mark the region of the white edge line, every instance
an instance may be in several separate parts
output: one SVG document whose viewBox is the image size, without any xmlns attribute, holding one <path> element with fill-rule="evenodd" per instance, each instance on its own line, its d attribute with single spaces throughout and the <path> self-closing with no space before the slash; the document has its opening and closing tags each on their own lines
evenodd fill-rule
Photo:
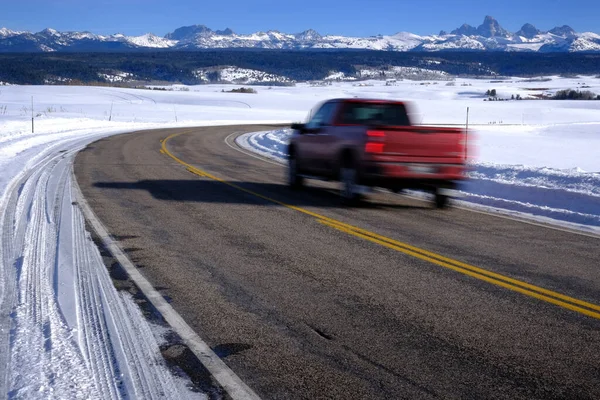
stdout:
<svg viewBox="0 0 600 400">
<path fill-rule="evenodd" d="M 527 224 L 540 227 L 564 232 L 597 239 L 600 239 L 600 235 L 590 232 L 585 232 L 572 228 L 554 225 L 547 223 L 534 221 L 525 215 L 521 216 L 504 215 L 501 210 L 497 212 L 478 209 L 475 207 L 469 207 L 465 205 L 455 205 L 451 206 L 453 207 L 462 210 L 481 214 Z M 266 158 L 257 154 L 254 154 L 236 144 L 232 145 L 230 141 L 231 136 L 239 134 L 243 132 L 235 132 L 225 137 L 225 143 L 233 149 L 252 157 L 271 164 L 281 165 L 285 165 L 285 162 L 277 162 Z M 423 199 L 417 196 L 413 196 L 408 194 L 403 194 L 401 195 L 416 200 L 424 201 Z"/>
<path fill-rule="evenodd" d="M 139 271 L 124 253 L 117 242 L 110 237 L 107 230 L 94 213 L 85 199 L 78 184 L 72 169 L 73 190 L 79 206 L 85 217 L 108 250 L 123 267 L 129 276 L 168 323 L 195 355 L 203 365 L 230 396 L 234 400 L 260 400 L 260 397 L 239 378 L 212 350 L 185 321 Z"/>
</svg>

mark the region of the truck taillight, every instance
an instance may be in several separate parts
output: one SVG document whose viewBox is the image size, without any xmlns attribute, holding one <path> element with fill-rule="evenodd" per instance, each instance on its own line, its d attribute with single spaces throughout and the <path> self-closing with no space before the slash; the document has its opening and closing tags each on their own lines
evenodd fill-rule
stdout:
<svg viewBox="0 0 600 400">
<path fill-rule="evenodd" d="M 386 136 L 384 131 L 370 130 L 366 132 L 367 136 L 367 142 L 365 146 L 365 153 L 383 153 L 384 149 L 384 144 L 383 142 Z"/>
<path fill-rule="evenodd" d="M 367 144 L 366 142 L 365 151 L 368 153 L 383 153 L 384 145 L 384 143 L 378 143 L 368 142 Z"/>
<path fill-rule="evenodd" d="M 365 146 L 365 153 L 383 153 L 384 149 L 384 144 L 383 142 L 386 136 L 384 131 L 370 130 L 366 132 L 367 136 L 367 142 Z"/>
</svg>

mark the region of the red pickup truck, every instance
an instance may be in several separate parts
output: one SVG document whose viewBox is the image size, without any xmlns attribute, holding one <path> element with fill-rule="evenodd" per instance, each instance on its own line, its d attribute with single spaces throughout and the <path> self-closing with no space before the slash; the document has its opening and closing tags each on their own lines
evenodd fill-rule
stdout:
<svg viewBox="0 0 600 400">
<path fill-rule="evenodd" d="M 303 186 L 305 178 L 312 178 L 342 181 L 341 195 L 348 202 L 354 202 L 370 187 L 382 187 L 396 192 L 405 189 L 416 189 L 429 191 L 435 195 L 435 203 L 438 208 L 446 207 L 451 192 L 460 180 L 466 179 L 466 131 L 461 128 L 452 128 L 413 126 L 410 121 L 407 103 L 397 101 L 354 99 L 332 99 L 319 104 L 305 124 L 292 124 L 293 133 L 288 148 L 288 183 L 291 188 L 297 189 Z"/>
</svg>

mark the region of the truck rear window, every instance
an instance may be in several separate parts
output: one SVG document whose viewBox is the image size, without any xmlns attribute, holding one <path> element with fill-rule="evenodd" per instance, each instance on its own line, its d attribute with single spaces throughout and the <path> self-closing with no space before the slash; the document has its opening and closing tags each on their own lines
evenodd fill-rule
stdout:
<svg viewBox="0 0 600 400">
<path fill-rule="evenodd" d="M 390 126 L 406 126 L 410 125 L 406 109 L 403 104 L 376 103 L 364 103 L 357 102 L 353 103 L 346 103 L 342 108 L 339 118 L 340 123 L 346 125 L 367 125 Z"/>
</svg>

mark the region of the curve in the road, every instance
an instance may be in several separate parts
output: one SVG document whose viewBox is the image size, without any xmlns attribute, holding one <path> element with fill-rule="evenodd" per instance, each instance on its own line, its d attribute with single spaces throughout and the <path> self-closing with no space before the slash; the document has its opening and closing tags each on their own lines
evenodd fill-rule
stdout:
<svg viewBox="0 0 600 400">
<path fill-rule="evenodd" d="M 569 305 L 595 314 L 600 300 L 600 282 L 597 275 L 598 239 L 459 209 L 437 210 L 420 200 L 378 192 L 358 208 L 340 207 L 335 184 L 314 181 L 302 192 L 292 192 L 283 184 L 284 168 L 241 153 L 223 142 L 231 134 L 271 129 L 267 126 L 234 126 L 136 132 L 98 141 L 77 156 L 75 171 L 77 179 L 90 206 L 140 272 L 212 349 L 250 388 L 263 398 L 422 398 L 591 399 L 600 397 L 600 320 L 565 307 Z"/>
<path fill-rule="evenodd" d="M 592 303 L 575 298 L 493 272 L 446 257 L 375 233 L 310 211 L 303 208 L 284 203 L 226 181 L 195 167 L 172 154 L 168 148 L 168 142 L 175 137 L 195 132 L 191 130 L 170 135 L 162 143 L 161 152 L 167 155 L 180 164 L 188 168 L 188 171 L 196 175 L 217 181 L 260 198 L 316 218 L 320 223 L 338 230 L 420 259 L 434 264 L 507 289 L 571 310 L 593 318 L 600 319 L 600 306 Z"/>
</svg>

